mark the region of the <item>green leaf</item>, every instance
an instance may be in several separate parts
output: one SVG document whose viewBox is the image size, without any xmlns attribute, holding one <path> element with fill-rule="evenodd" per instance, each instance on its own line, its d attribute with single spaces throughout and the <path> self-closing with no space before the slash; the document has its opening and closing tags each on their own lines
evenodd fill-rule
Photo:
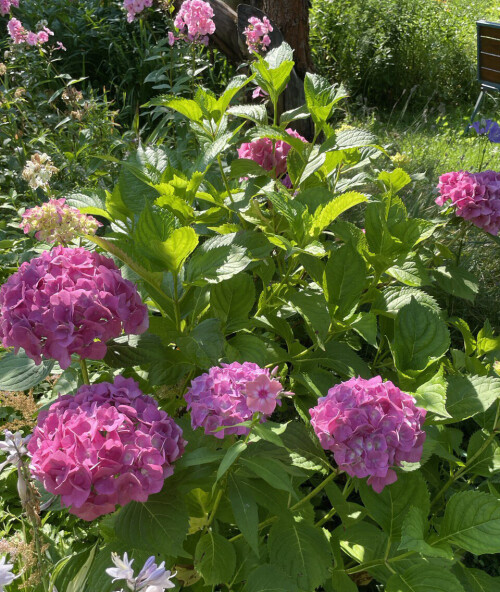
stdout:
<svg viewBox="0 0 500 592">
<path fill-rule="evenodd" d="M 447 541 L 477 555 L 500 552 L 500 501 L 493 495 L 476 491 L 465 491 L 453 495 L 447 503 L 444 517 L 440 531 L 439 541 Z"/>
<path fill-rule="evenodd" d="M 343 213 L 354 206 L 367 201 L 368 200 L 367 196 L 357 192 L 353 191 L 340 195 L 326 204 L 318 206 L 314 214 L 312 227 L 309 232 L 310 235 L 317 238 L 323 230 L 338 218 Z"/>
<path fill-rule="evenodd" d="M 362 129 L 354 129 L 350 130 L 346 130 L 338 132 L 336 137 L 335 148 L 339 150 L 345 150 L 369 146 L 376 144 L 376 137 L 369 131 Z"/>
<path fill-rule="evenodd" d="M 488 477 L 500 471 L 500 445 L 496 439 L 491 442 L 481 454 L 471 463 L 467 465 L 467 472 L 471 474 L 475 474 Z M 470 439 L 467 450 L 467 458 L 471 459 L 485 443 L 489 436 L 488 432 L 476 431 Z"/>
<path fill-rule="evenodd" d="M 191 99 L 179 98 L 173 98 L 161 96 L 150 101 L 150 105 L 156 105 L 170 108 L 180 113 L 192 121 L 199 122 L 203 119 L 203 113 L 197 101 Z"/>
<path fill-rule="evenodd" d="M 267 115 L 267 111 L 265 105 L 236 105 L 229 108 L 227 112 L 230 116 L 231 115 L 252 121 L 257 124 L 266 124 L 268 116 Z"/>
<path fill-rule="evenodd" d="M 302 521 L 296 521 L 292 519 L 279 518 L 271 528 L 268 539 L 269 556 L 271 564 L 279 566 L 286 574 L 294 579 L 301 590 L 314 590 L 324 582 L 328 576 L 329 570 L 333 562 L 332 551 L 328 540 L 322 530 L 314 527 Z"/>
<path fill-rule="evenodd" d="M 294 579 L 287 575 L 279 568 L 275 565 L 263 564 L 249 574 L 246 584 L 245 592 L 299 592 Z"/>
<path fill-rule="evenodd" d="M 465 320 L 457 317 L 452 317 L 447 320 L 451 325 L 457 328 L 461 333 L 464 340 L 465 349 L 465 353 L 469 356 L 473 354 L 476 348 L 476 342 L 468 324 Z"/>
<path fill-rule="evenodd" d="M 460 421 L 473 416 L 488 409 L 500 395 L 500 378 L 480 376 L 467 376 L 453 375 L 448 377 L 448 383 L 446 407 L 447 411 L 454 421 Z"/>
<path fill-rule="evenodd" d="M 167 267 L 172 273 L 177 274 L 180 270 L 189 256 L 195 249 L 198 244 L 198 236 L 192 227 L 183 227 L 174 230 L 167 240 L 162 243 L 151 241 L 151 248 L 160 254 Z"/>
<path fill-rule="evenodd" d="M 398 549 L 405 550 L 415 551 L 425 556 L 434 557 L 441 557 L 449 559 L 453 559 L 453 554 L 451 548 L 445 543 L 440 546 L 432 546 L 425 540 L 428 529 L 428 522 L 422 511 L 418 508 L 412 505 L 407 511 L 404 517 L 401 534 L 401 542 Z"/>
<path fill-rule="evenodd" d="M 333 592 L 358 592 L 358 588 L 352 579 L 348 576 L 346 572 L 335 570 L 332 575 L 332 588 Z"/>
<path fill-rule="evenodd" d="M 317 293 L 306 289 L 300 292 L 290 290 L 287 294 L 288 304 L 301 315 L 304 319 L 308 328 L 311 338 L 321 345 L 327 336 L 330 324 L 330 318 L 325 300 L 323 294 Z"/>
<path fill-rule="evenodd" d="M 433 362 L 441 358 L 447 351 L 450 345 L 450 335 L 445 323 L 434 311 L 412 298 L 410 303 L 401 308 L 396 318 L 394 344 L 394 355 L 396 367 L 401 371 L 423 371 Z"/>
<path fill-rule="evenodd" d="M 223 355 L 225 341 L 221 329 L 220 319 L 209 318 L 196 325 L 189 335 L 178 338 L 178 346 L 183 355 L 189 360 L 202 368 L 208 368 L 219 363 L 220 359 Z"/>
<path fill-rule="evenodd" d="M 240 178 L 248 176 L 269 176 L 269 172 L 254 161 L 250 159 L 243 158 L 241 159 L 236 159 L 231 162 L 231 169 L 230 178 Z"/>
<path fill-rule="evenodd" d="M 450 416 L 446 409 L 446 398 L 447 384 L 444 376 L 444 372 L 442 368 L 440 368 L 439 372 L 427 382 L 418 387 L 414 394 L 418 406 L 428 410 L 433 413 L 442 417 L 449 418 Z"/>
<path fill-rule="evenodd" d="M 378 347 L 377 340 L 378 329 L 377 322 L 377 316 L 370 312 L 368 313 L 360 313 L 354 317 L 354 318 L 350 323 L 351 328 L 363 338 L 368 343 L 374 347 Z"/>
<path fill-rule="evenodd" d="M 269 484 L 273 488 L 291 493 L 295 497 L 297 497 L 288 474 L 279 461 L 270 457 L 256 456 L 246 458 L 242 458 L 241 461 L 244 466 Z"/>
<path fill-rule="evenodd" d="M 412 254 L 409 258 L 404 257 L 403 261 L 397 263 L 393 266 L 386 270 L 386 273 L 403 284 L 413 287 L 419 287 L 431 284 L 431 282 L 429 275 L 417 254 Z"/>
<path fill-rule="evenodd" d="M 473 302 L 479 290 L 479 286 L 477 280 L 474 275 L 463 268 L 455 266 L 450 264 L 450 265 L 439 267 L 433 270 L 433 275 L 440 287 L 445 291 L 455 296 L 469 300 Z"/>
<path fill-rule="evenodd" d="M 450 572 L 445 569 L 422 562 L 412 566 L 402 574 L 395 574 L 388 579 L 386 587 L 386 592 L 464 592 L 464 590 L 455 576 Z"/>
<path fill-rule="evenodd" d="M 350 377 L 359 376 L 366 378 L 371 378 L 372 376 L 369 366 L 346 344 L 332 340 L 325 344 L 324 351 L 318 350 L 310 356 L 310 361 L 333 370 L 342 376 Z M 299 365 L 310 363 L 306 358 L 299 358 L 297 362 L 301 361 Z"/>
<path fill-rule="evenodd" d="M 27 390 L 35 386 L 41 382 L 50 374 L 55 362 L 44 360 L 38 365 L 21 350 L 18 354 L 10 353 L 5 354 L 0 360 L 0 390 L 5 391 L 22 391 Z"/>
<path fill-rule="evenodd" d="M 293 465 L 309 471 L 316 471 L 325 474 L 331 472 L 331 467 L 323 450 L 314 434 L 310 434 L 303 422 L 299 421 L 292 421 L 287 424 L 285 432 L 281 434 L 281 438 L 289 453 L 291 461 Z"/>
<path fill-rule="evenodd" d="M 142 549 L 174 557 L 183 552 L 182 544 L 188 532 L 189 520 L 183 497 L 174 487 L 170 486 L 167 479 L 165 491 L 150 497 L 146 503 L 131 502 L 121 509 L 117 516 L 115 527 L 116 534 L 122 543 L 131 547 Z"/>
<path fill-rule="evenodd" d="M 67 196 L 66 201 L 67 204 L 80 210 L 82 213 L 94 216 L 100 216 L 112 221 L 112 216 L 107 212 L 105 202 L 105 196 L 101 196 L 99 191 L 90 191 L 87 193 L 72 193 Z"/>
<path fill-rule="evenodd" d="M 243 484 L 238 481 L 234 474 L 230 474 L 228 480 L 228 494 L 236 523 L 241 532 L 256 555 L 259 556 L 258 533 L 258 528 L 259 520 L 257 504 L 250 491 L 245 488 Z"/>
<path fill-rule="evenodd" d="M 359 563 L 370 561 L 382 557 L 387 545 L 387 535 L 372 523 L 364 522 L 358 522 L 348 527 L 342 526 L 338 527 L 334 533 L 335 537 L 339 540 L 342 550 Z"/>
<path fill-rule="evenodd" d="M 420 473 L 407 473 L 399 476 L 395 483 L 385 487 L 381 493 L 377 493 L 364 481 L 360 483 L 360 493 L 363 503 L 371 516 L 393 540 L 398 539 L 401 535 L 401 529 L 406 515 L 410 507 L 414 506 L 421 510 L 424 516 L 428 514 L 430 506 L 429 494 L 425 481 Z"/>
<path fill-rule="evenodd" d="M 367 282 L 366 265 L 362 257 L 351 246 L 346 244 L 333 252 L 330 256 L 325 269 L 323 286 L 330 314 L 336 318 L 342 320 L 354 313 Z"/>
<path fill-rule="evenodd" d="M 378 178 L 385 186 L 387 191 L 392 194 L 396 193 L 407 185 L 411 182 L 411 178 L 402 168 L 397 168 L 389 173 L 385 171 L 380 173 Z"/>
<path fill-rule="evenodd" d="M 234 463 L 238 458 L 241 454 L 247 448 L 247 444 L 243 441 L 237 441 L 228 449 L 224 457 L 221 462 L 217 471 L 217 481 L 221 478 Z"/>
<path fill-rule="evenodd" d="M 438 303 L 433 297 L 422 291 L 415 288 L 395 286 L 391 286 L 383 290 L 377 297 L 373 303 L 372 308 L 372 312 L 395 318 L 400 310 L 405 306 L 411 303 L 412 299 L 416 300 L 419 303 L 428 307 L 437 312 L 440 310 Z"/>
<path fill-rule="evenodd" d="M 195 569 L 201 574 L 206 584 L 211 585 L 230 582 L 236 567 L 236 554 L 233 546 L 226 538 L 210 530 L 208 533 L 201 537 L 196 546 L 194 558 Z"/>
<path fill-rule="evenodd" d="M 211 290 L 210 299 L 211 306 L 215 314 L 221 321 L 226 333 L 230 333 L 241 328 L 245 327 L 248 322 L 248 316 L 254 304 L 255 298 L 255 288 L 253 280 L 251 276 L 245 273 L 240 273 L 232 278 L 221 282 L 212 286 Z"/>
<path fill-rule="evenodd" d="M 500 577 L 493 577 L 481 570 L 477 569 L 467 568 L 461 564 L 457 564 L 455 573 L 459 578 L 464 586 L 466 592 L 497 592 L 500 588 Z"/>
<path fill-rule="evenodd" d="M 325 124 L 330 117 L 334 106 L 340 99 L 345 98 L 347 94 L 342 86 L 333 85 L 325 78 L 317 74 L 307 73 L 304 82 L 304 89 L 307 106 L 315 124 L 321 127 Z"/>
<path fill-rule="evenodd" d="M 51 576 L 51 585 L 67 592 L 78 592 L 84 588 L 89 576 L 89 574 L 95 555 L 97 546 L 93 546 L 90 551 L 86 550 L 65 558 L 58 562 L 52 570 Z"/>
</svg>

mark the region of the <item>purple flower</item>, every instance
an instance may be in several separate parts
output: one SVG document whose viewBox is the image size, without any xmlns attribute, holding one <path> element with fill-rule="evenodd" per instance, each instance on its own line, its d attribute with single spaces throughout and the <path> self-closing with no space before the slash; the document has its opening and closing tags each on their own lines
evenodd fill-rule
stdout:
<svg viewBox="0 0 500 592">
<path fill-rule="evenodd" d="M 446 173 L 440 177 L 438 187 L 440 195 L 436 200 L 437 205 L 444 206 L 449 200 L 456 211 L 456 215 L 469 221 L 478 227 L 495 236 L 500 232 L 500 174 L 493 171 L 486 171 L 478 173 L 471 173 L 464 171 Z"/>
<path fill-rule="evenodd" d="M 112 260 L 103 255 L 80 248 L 73 249 L 59 246 L 50 251 L 46 251 L 40 256 L 22 264 L 0 289 L 0 339 L 5 347 L 23 348 L 28 356 L 40 364 L 43 356 L 49 359 L 56 359 L 64 370 L 70 365 L 72 353 L 84 358 L 103 359 L 107 351 L 106 342 L 123 333 L 141 334 L 148 328 L 148 313 L 133 283 L 123 278 Z"/>
<path fill-rule="evenodd" d="M 422 427 L 427 411 L 417 407 L 413 397 L 403 392 L 390 381 L 383 382 L 381 376 L 368 380 L 361 378 L 353 378 L 330 389 L 327 396 L 319 399 L 317 406 L 309 410 L 311 415 L 311 423 L 324 449 L 332 451 L 339 468 L 352 476 L 362 478 L 369 477 L 367 482 L 379 493 L 388 485 L 397 480 L 397 476 L 391 467 L 400 466 L 402 462 L 418 462 L 421 458 L 425 434 Z"/>
<path fill-rule="evenodd" d="M 117 504 L 122 506 L 133 500 L 145 503 L 150 495 L 160 491 L 166 478 L 173 474 L 173 463 L 183 454 L 186 443 L 182 437 L 182 431 L 153 398 L 142 393 L 133 379 L 117 376 L 114 381 L 82 386 L 75 395 L 62 396 L 46 410 L 39 414 L 37 425 L 27 448 L 32 457 L 31 471 L 50 493 L 61 496 L 61 503 L 77 516 L 88 521 L 114 511 Z"/>
<path fill-rule="evenodd" d="M 165 569 L 165 563 L 163 562 L 158 566 L 155 562 L 155 556 L 149 557 L 142 568 L 137 577 L 135 577 L 132 567 L 133 559 L 129 561 L 127 552 L 121 559 L 116 553 L 112 553 L 112 561 L 116 567 L 106 569 L 106 573 L 113 578 L 113 582 L 117 580 L 126 580 L 128 588 L 136 592 L 164 592 L 164 590 L 174 588 L 175 584 L 170 580 L 176 575 Z"/>
<path fill-rule="evenodd" d="M 489 119 L 485 120 L 477 121 L 470 125 L 469 127 L 475 130 L 478 135 L 483 136 L 488 136 L 488 139 L 493 143 L 500 143 L 500 125 L 496 122 Z"/>
<path fill-rule="evenodd" d="M 231 434 L 244 435 L 248 434 L 249 428 L 237 424 L 253 419 L 253 412 L 260 412 L 265 416 L 270 414 L 274 411 L 276 404 L 281 404 L 277 397 L 282 390 L 281 384 L 276 380 L 270 380 L 271 374 L 268 369 L 262 369 L 256 364 L 248 362 L 242 363 L 234 362 L 230 364 L 222 364 L 222 367 L 212 367 L 209 372 L 197 377 L 192 381 L 190 390 L 186 393 L 185 398 L 191 411 L 191 422 L 193 429 L 203 426 L 206 434 L 221 438 Z M 215 431 L 222 426 L 226 429 Z"/>
</svg>

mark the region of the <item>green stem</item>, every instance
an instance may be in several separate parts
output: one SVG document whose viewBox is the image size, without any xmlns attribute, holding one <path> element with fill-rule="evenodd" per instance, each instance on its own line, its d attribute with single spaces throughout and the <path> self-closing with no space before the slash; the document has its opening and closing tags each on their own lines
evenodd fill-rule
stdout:
<svg viewBox="0 0 500 592">
<path fill-rule="evenodd" d="M 352 574 L 359 573 L 365 571 L 370 568 L 379 566 L 384 565 L 395 562 L 400 561 L 416 553 L 415 551 L 409 551 L 409 552 L 390 558 L 386 560 L 380 559 L 362 563 L 352 568 L 346 570 L 346 574 Z"/>
<path fill-rule="evenodd" d="M 177 331 L 181 332 L 181 320 L 180 307 L 178 293 L 178 277 L 177 273 L 173 273 L 174 291 L 174 303 L 175 319 L 176 327 Z"/>
<path fill-rule="evenodd" d="M 222 178 L 231 203 L 234 204 L 234 200 L 232 194 L 228 181 L 223 169 L 222 162 L 220 155 L 218 155 L 217 158 L 218 163 Z"/>
<path fill-rule="evenodd" d="M 82 375 L 83 383 L 89 385 L 90 385 L 90 383 L 88 371 L 85 359 L 80 357 L 80 361 L 79 359 Z"/>
<path fill-rule="evenodd" d="M 205 526 L 205 530 L 208 530 L 213 521 L 215 517 L 215 515 L 220 504 L 224 491 L 225 487 L 220 487 L 217 494 L 212 510 Z"/>
</svg>

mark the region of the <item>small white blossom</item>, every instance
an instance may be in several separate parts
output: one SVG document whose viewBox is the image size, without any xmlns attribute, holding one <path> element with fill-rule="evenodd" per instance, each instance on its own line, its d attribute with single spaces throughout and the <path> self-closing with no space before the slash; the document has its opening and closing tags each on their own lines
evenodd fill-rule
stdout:
<svg viewBox="0 0 500 592">
<path fill-rule="evenodd" d="M 170 579 L 175 576 L 170 571 L 166 570 L 164 561 L 158 567 L 153 556 L 149 557 L 136 578 L 132 568 L 133 559 L 129 561 L 127 553 L 124 554 L 123 559 L 116 554 L 112 552 L 112 561 L 116 567 L 106 569 L 106 573 L 113 578 L 113 582 L 120 579 L 126 580 L 128 588 L 134 592 L 163 592 L 167 589 L 175 588 L 175 584 Z"/>
<path fill-rule="evenodd" d="M 0 558 L 0 592 L 4 592 L 4 586 L 5 586 L 13 582 L 16 577 L 12 572 L 13 564 L 6 563 L 6 557 L 4 556 Z"/>
<path fill-rule="evenodd" d="M 106 569 L 106 573 L 113 578 L 112 582 L 122 579 L 126 580 L 129 586 L 134 584 L 134 573 L 132 567 L 133 559 L 129 560 L 128 558 L 128 554 L 125 552 L 122 560 L 115 552 L 111 554 L 113 563 L 117 567 Z"/>
<path fill-rule="evenodd" d="M 18 467 L 22 464 L 22 457 L 28 453 L 26 446 L 25 446 L 31 436 L 23 438 L 21 430 L 13 434 L 9 430 L 5 430 L 5 439 L 2 443 L 0 440 L 0 452 L 7 454 L 6 460 L 0 464 L 0 469 L 1 471 L 6 464 L 12 464 Z"/>
</svg>

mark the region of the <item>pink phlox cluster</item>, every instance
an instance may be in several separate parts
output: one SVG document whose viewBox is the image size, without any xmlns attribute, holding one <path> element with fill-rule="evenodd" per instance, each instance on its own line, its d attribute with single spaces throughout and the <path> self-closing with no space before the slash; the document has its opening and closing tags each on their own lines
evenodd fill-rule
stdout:
<svg viewBox="0 0 500 592">
<path fill-rule="evenodd" d="M 141 334 L 148 328 L 147 307 L 143 304 L 134 284 L 123 278 L 119 270 L 111 259 L 103 255 L 80 248 L 73 249 L 57 246 L 53 250 L 43 252 L 40 256 L 22 264 L 17 272 L 10 276 L 0 289 L 0 339 L 5 347 L 23 348 L 28 356 L 40 365 L 42 357 L 57 360 L 63 370 L 70 365 L 72 353 L 84 358 L 103 359 L 107 350 L 106 342 L 121 335 L 123 330 L 128 334 Z"/>
<path fill-rule="evenodd" d="M 215 32 L 215 24 L 213 20 L 214 12 L 209 3 L 202 0 L 185 0 L 181 6 L 174 21 L 174 26 L 188 41 L 200 43 L 208 45 L 209 36 Z M 172 45 L 179 38 L 169 33 L 169 44 Z"/>
<path fill-rule="evenodd" d="M 390 381 L 383 382 L 381 376 L 370 379 L 353 378 L 330 389 L 326 397 L 320 398 L 316 407 L 310 409 L 311 423 L 323 448 L 332 451 L 339 468 L 352 476 L 362 478 L 369 477 L 368 482 L 379 494 L 388 485 L 397 480 L 397 475 L 391 467 L 400 466 L 402 462 L 418 462 L 422 455 L 425 433 L 422 428 L 427 410 L 416 407 L 414 398 L 403 392 Z"/>
<path fill-rule="evenodd" d="M 277 397 L 282 392 L 283 388 L 280 382 L 272 378 L 273 374 L 254 363 L 248 362 L 242 363 L 235 362 L 211 368 L 208 373 L 204 373 L 193 380 L 190 389 L 185 396 L 191 415 L 191 421 L 193 429 L 203 426 L 206 433 L 221 439 L 230 434 L 245 435 L 250 431 L 247 427 L 235 425 L 252 419 L 253 413 L 258 412 L 265 416 L 270 415 L 281 402 Z M 226 427 L 222 430 L 215 431 L 221 427 Z"/>
<path fill-rule="evenodd" d="M 264 15 L 263 21 L 256 17 L 251 17 L 248 19 L 249 25 L 245 28 L 243 33 L 246 38 L 246 43 L 249 51 L 253 51 L 258 52 L 259 50 L 263 52 L 267 51 L 267 47 L 271 44 L 271 40 L 268 34 L 274 30 L 268 18 Z"/>
<path fill-rule="evenodd" d="M 143 394 L 134 379 L 117 376 L 113 383 L 105 382 L 80 387 L 76 394 L 62 396 L 46 410 L 39 414 L 37 425 L 27 448 L 32 458 L 30 468 L 34 477 L 41 481 L 48 492 L 61 496 L 61 502 L 72 514 L 89 521 L 114 511 L 117 505 L 123 506 L 132 501 L 145 502 L 149 496 L 161 490 L 165 479 L 174 473 L 173 463 L 183 454 L 186 443 L 182 437 L 182 429 L 158 405 L 152 397 Z"/>
<path fill-rule="evenodd" d="M 45 26 L 38 33 L 27 31 L 19 20 L 15 18 L 11 18 L 7 24 L 8 32 L 14 43 L 15 44 L 19 44 L 26 43 L 31 46 L 41 45 L 45 43 L 49 40 L 49 36 L 53 36 L 54 34 L 49 28 Z"/>
<path fill-rule="evenodd" d="M 80 235 L 85 234 L 93 235 L 102 224 L 93 217 L 82 213 L 76 208 L 71 207 L 65 204 L 65 198 L 52 199 L 48 202 L 27 210 L 22 216 L 23 219 L 20 225 L 26 235 L 34 230 L 36 239 L 49 243 L 67 243 Z"/>
<path fill-rule="evenodd" d="M 11 7 L 19 7 L 19 0 L 0 0 L 0 16 L 4 16 L 10 13 L 11 9 Z"/>
<path fill-rule="evenodd" d="M 127 20 L 129 23 L 134 21 L 137 15 L 141 13 L 144 9 L 152 7 L 152 0 L 124 0 L 123 6 L 127 12 Z"/>
<path fill-rule="evenodd" d="M 471 222 L 476 226 L 495 236 L 500 232 L 500 173 L 489 170 L 484 172 L 474 173 L 463 171 L 446 173 L 440 177 L 438 187 L 440 194 L 436 201 L 437 205 L 444 206 L 449 200 L 456 209 L 457 215 Z"/>
<path fill-rule="evenodd" d="M 268 171 L 275 171 L 276 177 L 281 177 L 287 172 L 287 156 L 291 149 L 291 145 L 283 140 L 274 141 L 264 137 L 252 141 L 248 143 L 243 143 L 238 150 L 238 157 L 242 159 L 248 159 L 252 160 Z M 306 139 L 293 129 L 288 128 L 285 130 L 289 135 L 301 140 L 302 142 L 307 143 Z"/>
</svg>

